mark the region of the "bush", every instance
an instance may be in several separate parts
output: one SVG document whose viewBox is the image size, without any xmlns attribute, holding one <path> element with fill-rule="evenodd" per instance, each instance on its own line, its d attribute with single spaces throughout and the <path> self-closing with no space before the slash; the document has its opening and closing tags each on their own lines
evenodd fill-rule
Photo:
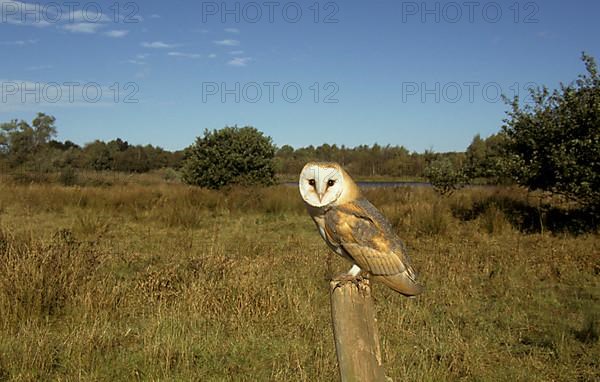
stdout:
<svg viewBox="0 0 600 382">
<path fill-rule="evenodd" d="M 183 170 L 183 179 L 186 183 L 203 187 L 218 189 L 231 184 L 245 184 L 269 185 L 274 183 L 275 177 L 274 162 L 275 148 L 271 139 L 253 127 L 226 127 L 223 129 L 210 131 L 206 130 L 203 137 L 198 137 L 194 144 L 186 149 Z"/>
<path fill-rule="evenodd" d="M 467 181 L 466 177 L 461 169 L 456 169 L 452 162 L 448 158 L 444 158 L 433 161 L 429 164 L 425 170 L 425 175 L 433 186 L 434 190 L 442 195 L 450 195 L 456 190 L 463 187 Z"/>
</svg>

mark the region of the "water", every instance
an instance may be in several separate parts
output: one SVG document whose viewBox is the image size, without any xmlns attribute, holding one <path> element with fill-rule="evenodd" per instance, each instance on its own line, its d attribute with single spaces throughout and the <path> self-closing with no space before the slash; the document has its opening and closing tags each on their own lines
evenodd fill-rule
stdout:
<svg viewBox="0 0 600 382">
<path fill-rule="evenodd" d="M 360 188 L 388 188 L 401 187 L 428 188 L 432 187 L 430 183 L 426 182 L 397 181 L 366 182 L 362 182 L 358 181 L 360 182 L 356 182 Z M 493 188 L 498 186 L 494 185 L 478 184 L 474 184 L 472 185 L 465 185 L 464 188 Z M 299 183 L 295 182 L 284 182 L 283 185 L 297 187 Z"/>
<path fill-rule="evenodd" d="M 378 188 L 401 187 L 431 187 L 431 184 L 427 182 L 413 182 L 405 181 L 407 182 L 399 181 L 384 181 L 382 182 L 357 182 L 358 186 L 362 188 Z"/>
<path fill-rule="evenodd" d="M 360 188 L 382 188 L 405 187 L 431 187 L 431 184 L 427 182 L 411 182 L 405 181 L 407 182 L 399 181 L 383 181 L 379 182 L 356 182 Z M 298 182 L 285 182 L 284 185 L 289 186 L 298 186 Z"/>
</svg>

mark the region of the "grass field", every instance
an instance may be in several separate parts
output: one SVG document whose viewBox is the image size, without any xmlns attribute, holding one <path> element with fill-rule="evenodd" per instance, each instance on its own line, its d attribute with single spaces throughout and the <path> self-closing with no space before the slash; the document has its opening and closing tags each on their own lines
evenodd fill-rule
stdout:
<svg viewBox="0 0 600 382">
<path fill-rule="evenodd" d="M 126 178 L 111 182 L 112 186 L 68 187 L 52 185 L 0 183 L 0 380 L 111 381 L 115 380 L 280 381 L 332 381 L 338 378 L 330 320 L 328 278 L 348 268 L 346 262 L 330 254 L 302 206 L 296 189 L 282 186 L 264 189 L 234 189 L 219 193 L 166 182 Z M 517 214 L 519 205 L 525 211 L 536 211 L 526 194 L 516 189 L 468 189 L 444 199 L 427 189 L 369 189 L 366 196 L 387 215 L 406 244 L 428 290 L 420 297 L 408 300 L 376 283 L 373 289 L 386 371 L 396 381 L 600 381 L 600 239 L 597 233 L 573 233 L 536 229 L 536 223 L 553 226 L 548 216 L 537 219 Z"/>
</svg>

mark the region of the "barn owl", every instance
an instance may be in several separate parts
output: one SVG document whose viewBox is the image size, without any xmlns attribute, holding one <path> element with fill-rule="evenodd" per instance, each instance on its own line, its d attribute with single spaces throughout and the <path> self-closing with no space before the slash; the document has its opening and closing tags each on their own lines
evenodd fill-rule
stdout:
<svg viewBox="0 0 600 382">
<path fill-rule="evenodd" d="M 423 287 L 416 282 L 416 273 L 410 263 L 405 246 L 394 232 L 389 222 L 368 200 L 361 196 L 358 186 L 344 169 L 337 163 L 311 162 L 306 164 L 301 172 L 299 180 L 299 189 L 308 211 L 324 240 L 335 253 L 351 261 L 353 265 L 345 276 L 349 278 L 354 278 L 364 271 L 371 275 L 376 281 L 380 281 L 392 289 L 406 296 L 415 296 L 423 291 Z"/>
</svg>

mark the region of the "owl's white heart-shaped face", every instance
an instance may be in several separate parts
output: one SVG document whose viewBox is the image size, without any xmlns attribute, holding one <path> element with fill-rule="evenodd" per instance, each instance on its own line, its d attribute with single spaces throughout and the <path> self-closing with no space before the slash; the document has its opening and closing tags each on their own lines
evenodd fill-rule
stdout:
<svg viewBox="0 0 600 382">
<path fill-rule="evenodd" d="M 317 163 L 309 163 L 305 165 L 300 174 L 299 185 L 300 194 L 305 202 L 314 207 L 324 207 L 336 202 L 341 195 L 344 189 L 344 176 L 342 171 L 334 165 Z"/>
</svg>

